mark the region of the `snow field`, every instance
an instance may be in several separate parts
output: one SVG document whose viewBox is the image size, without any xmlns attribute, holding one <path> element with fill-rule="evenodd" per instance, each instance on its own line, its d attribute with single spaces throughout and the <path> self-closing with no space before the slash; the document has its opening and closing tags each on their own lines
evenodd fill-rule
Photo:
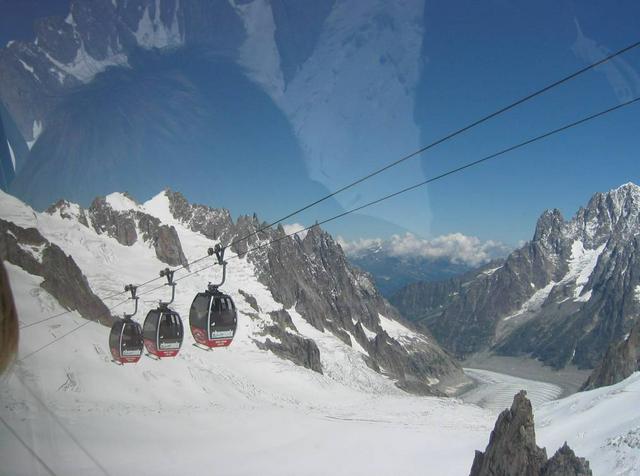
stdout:
<svg viewBox="0 0 640 476">
<path fill-rule="evenodd" d="M 145 357 L 136 365 L 117 366 L 110 361 L 107 328 L 84 320 L 75 311 L 21 331 L 20 358 L 25 356 L 83 324 L 80 329 L 21 362 L 0 383 L 0 415 L 57 474 L 101 475 L 100 471 L 24 386 L 23 381 L 100 464 L 111 474 L 216 474 L 339 475 L 404 474 L 468 475 L 475 449 L 484 449 L 498 412 L 510 406 L 514 394 L 524 387 L 533 403 L 540 445 L 551 455 L 566 439 L 579 455 L 589 458 L 595 474 L 637 474 L 640 469 L 640 412 L 637 404 L 640 391 L 640 373 L 617 385 L 550 402 L 561 393 L 557 386 L 469 368 L 465 371 L 481 383 L 460 399 L 414 397 L 399 391 L 389 379 L 370 370 L 361 359 L 362 348 L 347 346 L 330 334 L 313 329 L 295 310 L 288 310 L 300 334 L 315 341 L 320 349 L 324 376 L 258 349 L 253 341 L 270 321 L 267 313 L 282 308 L 255 276 L 253 265 L 242 258 L 230 261 L 225 289 L 232 295 L 239 311 L 239 327 L 232 346 L 207 352 L 192 347 L 193 340 L 188 329 L 179 357 L 157 361 Z M 129 248 L 104 235 L 98 235 L 75 221 L 37 213 L 11 197 L 0 195 L 0 215 L 25 227 L 33 226 L 74 258 L 96 293 L 102 297 L 122 290 L 123 283 L 145 281 L 167 266 L 156 259 L 154 250 L 140 241 Z M 42 279 L 8 263 L 8 270 L 22 326 L 63 311 L 55 299 L 39 286 Z M 0 424 L 0 457 L 3 471 L 13 475 L 47 474 L 4 426 Z M 170 216 L 166 196 L 160 195 L 139 207 L 176 227 L 188 260 L 199 258 L 215 243 L 189 230 Z M 178 282 L 174 307 L 186 321 L 191 300 L 210 281 L 218 281 L 221 270 L 215 266 Z M 168 288 L 142 297 L 137 318 L 142 321 L 147 311 L 167 295 Z M 418 338 L 403 326 L 381 316 L 381 325 L 393 338 Z M 239 288 L 257 298 L 259 315 L 244 301 Z M 206 260 L 191 267 L 191 272 L 210 263 Z M 120 302 L 121 296 L 107 302 L 107 306 Z M 116 310 L 130 310 L 130 302 Z"/>
</svg>

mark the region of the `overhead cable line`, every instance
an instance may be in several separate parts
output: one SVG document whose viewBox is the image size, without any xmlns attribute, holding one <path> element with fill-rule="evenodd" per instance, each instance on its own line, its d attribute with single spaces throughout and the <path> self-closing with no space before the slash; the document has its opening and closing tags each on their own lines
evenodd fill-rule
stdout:
<svg viewBox="0 0 640 476">
<path fill-rule="evenodd" d="M 515 150 L 519 149 L 593 120 L 615 111 L 631 105 L 640 101 L 640 96 L 633 99 L 588 116 L 512 146 L 506 148 L 494 153 L 420 182 L 361 205 L 355 208 L 351 209 L 302 229 L 282 236 L 274 240 L 261 244 L 242 253 L 243 256 L 249 253 L 253 252 L 297 234 L 308 231 L 315 227 L 328 223 L 371 206 L 426 185 L 480 164 L 499 157 Z M 228 259 L 241 258 L 240 254 L 236 254 Z"/>
<path fill-rule="evenodd" d="M 77 310 L 71 309 L 73 310 L 67 310 L 31 323 L 20 326 L 20 330 L 29 328 L 54 319 L 73 312 Z M 196 259 L 191 262 L 181 266 L 172 271 L 175 272 L 184 269 L 209 257 L 209 255 L 207 255 Z M 103 301 L 124 295 L 128 291 L 121 291 L 102 298 L 98 297 Z M 140 287 L 146 286 L 162 278 L 162 275 L 154 278 L 137 285 L 138 289 Z M 147 291 L 139 294 L 140 295 L 148 294 L 148 293 L 162 288 L 164 284 L 163 285 L 152 289 L 151 291 Z M 120 303 L 113 307 L 118 307 L 121 303 Z M 192 273 L 185 276 L 190 276 Z M 182 278 L 175 280 L 178 281 Z"/>
<path fill-rule="evenodd" d="M 484 157 L 420 182 L 341 213 L 300 230 L 290 233 L 237 254 L 228 259 L 235 259 L 273 244 L 300 233 L 308 231 L 317 226 L 322 225 L 395 197 L 480 164 L 499 157 L 508 153 L 562 132 L 638 102 L 640 97 L 633 99 L 588 116 L 514 145 Z M 21 328 L 31 327 L 72 311 L 67 311 L 32 323 Z M 176 282 L 193 275 L 216 264 L 214 263 L 177 279 Z M 140 296 L 151 293 L 163 288 L 164 284 L 138 294 Z M 201 261 L 210 255 L 192 261 L 192 264 Z M 124 300 L 108 310 L 111 310 L 125 302 Z M 159 278 L 147 281 L 147 284 L 154 281 Z M 230 246 L 240 240 L 234 240 Z M 186 266 L 181 266 L 178 270 Z"/>
<path fill-rule="evenodd" d="M 607 62 L 640 46 L 639 40 L 603 58 L 580 69 L 529 94 L 489 114 L 484 116 L 461 128 L 423 147 L 384 166 L 359 179 L 348 184 L 335 191 L 288 214 L 240 238 L 234 240 L 225 247 L 229 248 L 276 225 L 337 195 L 380 174 L 385 171 L 421 154 L 426 151 L 451 139 L 522 104 Z M 190 263 L 176 268 L 174 272 L 185 268 L 208 257 L 208 255 L 197 259 Z M 155 277 L 138 285 L 138 287 L 144 287 L 162 278 Z M 102 300 L 110 299 L 124 295 L 125 290 L 106 297 Z M 59 317 L 66 313 L 62 313 L 54 317 Z"/>
<path fill-rule="evenodd" d="M 21 362 L 45 349 L 87 325 L 95 320 L 87 320 L 87 321 L 79 325 L 67 332 L 19 359 L 18 362 Z M 177 282 L 185 279 L 201 272 L 218 264 L 219 263 L 215 262 L 195 271 L 193 271 L 182 277 L 175 280 Z M 129 301 L 129 298 L 107 309 L 108 312 L 96 316 L 96 320 L 98 320 L 103 317 L 109 317 L 111 312 L 116 308 Z M 138 296 L 149 294 L 164 287 L 166 285 L 162 285 L 138 294 Z M 55 317 L 60 317 L 57 315 L 29 324 L 31 326 L 44 322 Z"/>
<path fill-rule="evenodd" d="M 404 162 L 425 152 L 430 149 L 447 141 L 522 104 L 599 66 L 619 56 L 640 46 L 640 40 L 611 54 L 535 91 L 493 112 L 474 121 L 469 124 L 446 135 L 425 146 L 386 165 L 300 208 L 295 210 L 279 219 L 268 224 L 241 238 L 235 240 L 227 246 L 230 247 L 238 243 L 262 232 L 345 191 L 370 179 Z"/>
<path fill-rule="evenodd" d="M 35 451 L 34 449 L 29 446 L 23 438 L 21 438 L 17 431 L 12 428 L 4 418 L 0 414 L 0 420 L 5 426 L 13 436 L 29 453 L 45 470 L 50 476 L 57 476 L 54 472 Z"/>
</svg>

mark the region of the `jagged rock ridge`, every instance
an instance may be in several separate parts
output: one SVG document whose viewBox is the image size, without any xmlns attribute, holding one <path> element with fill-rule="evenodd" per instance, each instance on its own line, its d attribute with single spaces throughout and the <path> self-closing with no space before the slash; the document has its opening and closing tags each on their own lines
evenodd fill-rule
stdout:
<svg viewBox="0 0 640 476">
<path fill-rule="evenodd" d="M 0 219 L 0 258 L 22 268 L 30 274 L 40 276 L 44 278 L 40 286 L 58 300 L 61 306 L 69 310 L 77 310 L 80 315 L 87 319 L 97 321 L 109 326 L 113 322 L 113 318 L 109 310 L 97 296 L 92 291 L 86 278 L 76 264 L 72 257 L 65 254 L 60 248 L 43 237 L 36 228 L 24 228 L 7 221 Z"/>
<path fill-rule="evenodd" d="M 526 392 L 522 391 L 515 395 L 511 408 L 505 410 L 499 415 L 485 452 L 476 451 L 471 471 L 469 476 L 509 476 L 513 475 L 532 476 L 588 476 L 592 474 L 587 461 L 583 458 L 578 458 L 566 443 L 557 451 L 551 459 L 547 458 L 546 449 L 537 447 L 536 442 L 534 421 L 531 403 L 526 397 Z"/>
<path fill-rule="evenodd" d="M 618 383 L 625 379 L 635 372 L 640 370 L 640 320 L 634 327 L 626 338 L 621 342 L 612 344 L 607 351 L 599 365 L 595 368 L 584 384 L 581 390 L 589 390 Z"/>
<path fill-rule="evenodd" d="M 393 375 L 400 387 L 416 393 L 432 394 L 443 391 L 451 380 L 464 379 L 460 367 L 428 336 L 417 332 L 411 337 L 391 337 L 380 324 L 380 319 L 402 320 L 399 314 L 379 294 L 368 275 L 350 265 L 340 247 L 329 234 L 315 226 L 303 236 L 285 237 L 284 228 L 261 230 L 266 226 L 256 217 L 241 216 L 234 224 L 228 212 L 200 205 L 189 205 L 181 194 L 168 191 L 169 207 L 174 217 L 193 230 L 212 238 L 217 237 L 224 243 L 236 242 L 230 249 L 242 256 L 252 248 L 248 258 L 256 267 L 258 279 L 269 288 L 275 298 L 286 309 L 293 308 L 317 330 L 330 332 L 348 345 L 352 345 L 354 340 L 367 351 L 366 363 L 373 369 Z M 295 359 L 313 368 L 315 350 L 300 341 L 293 345 L 294 337 L 286 336 L 289 326 L 280 318 L 274 327 L 265 330 L 283 343 L 277 345 L 273 343 L 264 346 L 284 355 L 294 347 L 300 350 Z M 237 243 L 238 237 L 250 237 Z M 259 247 L 274 240 L 270 246 Z"/>
<path fill-rule="evenodd" d="M 47 209 L 48 214 L 58 214 L 63 218 L 72 219 L 76 218 L 80 224 L 93 228 L 97 234 L 105 233 L 114 238 L 122 245 L 129 246 L 135 243 L 139 237 L 155 249 L 156 257 L 171 266 L 186 266 L 188 263 L 181 246 L 180 240 L 174 227 L 159 223 L 159 219 L 137 209 L 138 205 L 126 194 L 112 194 L 112 200 L 123 201 L 131 209 L 121 209 L 121 205 L 114 208 L 105 197 L 97 197 L 88 210 L 66 201 L 61 200 Z"/>
<path fill-rule="evenodd" d="M 592 368 L 599 362 L 611 342 L 620 341 L 633 325 L 640 308 L 640 301 L 636 290 L 640 284 L 640 186 L 630 183 L 606 193 L 598 193 L 569 221 L 565 221 L 559 210 L 547 211 L 540 218 L 532 241 L 510 254 L 502 265 L 472 273 L 462 280 L 454 280 L 442 285 L 444 296 L 432 302 L 416 293 L 399 294 L 391 301 L 410 318 L 417 316 L 421 306 L 427 316 L 423 321 L 445 347 L 461 357 L 489 349 L 505 355 L 529 355 L 557 368 L 572 364 L 585 368 Z"/>
</svg>

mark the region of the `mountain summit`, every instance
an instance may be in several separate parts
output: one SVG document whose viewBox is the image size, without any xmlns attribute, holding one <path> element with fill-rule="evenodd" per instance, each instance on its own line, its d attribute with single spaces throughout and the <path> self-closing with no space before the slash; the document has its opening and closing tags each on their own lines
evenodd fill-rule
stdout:
<svg viewBox="0 0 640 476">
<path fill-rule="evenodd" d="M 506 355 L 529 355 L 557 368 L 572 364 L 585 368 L 595 368 L 611 342 L 618 342 L 630 331 L 640 311 L 640 301 L 637 290 L 640 286 L 640 187 L 631 182 L 605 193 L 598 193 L 567 222 L 558 210 L 545 211 L 540 217 L 532 240 L 509 255 L 503 263 L 489 269 L 483 269 L 445 283 L 415 285 L 407 287 L 392 298 L 392 302 L 408 317 L 420 318 L 445 347 L 462 357 L 487 349 Z M 433 293 L 434 286 L 439 287 L 439 299 L 427 301 L 427 296 Z"/>
</svg>

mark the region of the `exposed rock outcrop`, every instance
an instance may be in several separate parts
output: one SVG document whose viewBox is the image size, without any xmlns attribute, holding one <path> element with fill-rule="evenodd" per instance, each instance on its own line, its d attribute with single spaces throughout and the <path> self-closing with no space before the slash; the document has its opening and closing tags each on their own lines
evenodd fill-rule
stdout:
<svg viewBox="0 0 640 476">
<path fill-rule="evenodd" d="M 530 356 L 556 368 L 572 364 L 582 368 L 593 368 L 599 363 L 611 343 L 620 341 L 631 329 L 640 310 L 640 301 L 636 290 L 640 288 L 640 186 L 629 183 L 605 193 L 595 194 L 586 207 L 580 209 L 572 220 L 565 221 L 558 210 L 546 211 L 538 221 L 533 240 L 509 255 L 503 264 L 471 273 L 462 278 L 439 284 L 417 285 L 398 294 L 391 300 L 407 317 L 420 319 L 445 348 L 462 358 L 479 351 L 491 350 L 503 355 Z"/>
<path fill-rule="evenodd" d="M 212 240 L 218 240 L 223 232 L 232 228 L 233 221 L 228 210 L 224 209 L 217 209 L 202 205 L 189 203 L 185 197 L 180 193 L 167 190 L 165 193 L 169 200 L 171 214 L 178 220 L 179 220 L 192 230 L 200 233 Z"/>
<path fill-rule="evenodd" d="M 581 390 L 589 390 L 618 383 L 625 379 L 635 372 L 640 370 L 640 320 L 631 331 L 626 339 L 619 343 L 611 345 L 607 351 L 602 361 L 594 370 L 588 378 Z"/>
<path fill-rule="evenodd" d="M 130 246 L 137 242 L 139 233 L 143 241 L 153 246 L 158 259 L 172 266 L 186 266 L 188 262 L 185 256 L 177 233 L 174 227 L 161 223 L 159 219 L 135 208 L 128 210 L 115 210 L 104 197 L 98 197 L 93 202 L 88 211 L 91 225 L 98 234 L 106 233 L 123 245 Z M 135 205 L 135 201 L 126 195 L 122 195 L 126 197 Z"/>
<path fill-rule="evenodd" d="M 283 228 L 265 229 L 265 224 L 255 216 L 242 216 L 233 224 L 227 211 L 189 204 L 179 193 L 165 192 L 174 218 L 193 230 L 217 237 L 223 243 L 234 243 L 230 250 L 244 257 L 250 249 L 248 260 L 254 264 L 258 278 L 271 292 L 274 298 L 286 309 L 292 309 L 319 331 L 331 333 L 348 345 L 353 346 L 355 340 L 368 353 L 362 357 L 368 366 L 393 378 L 399 387 L 418 394 L 440 394 L 449 381 L 463 381 L 465 377 L 457 363 L 429 335 L 407 329 L 407 336 L 390 336 L 381 325 L 381 316 L 393 320 L 402 320 L 396 310 L 385 301 L 375 288 L 369 275 L 351 266 L 348 262 L 341 248 L 330 235 L 318 227 L 314 227 L 304 234 L 287 236 Z M 271 315 L 272 320 L 280 322 L 276 336 L 286 348 L 288 336 L 283 338 L 278 334 L 294 327 L 286 315 Z M 210 221 L 218 224 L 214 227 L 209 226 Z M 266 344 L 276 349 L 276 344 Z M 411 323 L 403 323 L 411 328 Z"/>
<path fill-rule="evenodd" d="M 0 258 L 22 268 L 29 273 L 45 278 L 40 286 L 54 297 L 64 308 L 77 311 L 83 317 L 109 326 L 113 321 L 113 317 L 107 308 L 91 289 L 86 278 L 76 264 L 72 257 L 67 255 L 56 245 L 51 243 L 43 237 L 36 228 L 22 228 L 12 223 L 0 219 Z"/>
<path fill-rule="evenodd" d="M 588 462 L 583 458 L 577 457 L 572 449 L 566 443 L 556 452 L 552 458 L 548 461 L 543 470 L 542 476 L 588 476 L 592 474 Z"/>
<path fill-rule="evenodd" d="M 240 289 L 239 292 L 242 295 L 246 301 L 251 307 L 253 309 L 257 312 L 260 312 L 260 308 L 255 297 L 244 291 Z"/>
<path fill-rule="evenodd" d="M 546 450 L 537 446 L 536 441 L 533 414 L 531 403 L 526 397 L 526 392 L 522 391 L 515 395 L 511 408 L 505 410 L 499 415 L 485 452 L 476 451 L 471 471 L 469 476 L 510 476 L 514 475 L 525 476 L 591 476 L 589 465 L 583 458 L 578 458 L 566 444 L 548 461 Z"/>
<path fill-rule="evenodd" d="M 265 328 L 264 333 L 276 339 L 274 340 L 267 337 L 264 343 L 256 341 L 256 345 L 260 348 L 265 350 L 269 350 L 280 357 L 288 360 L 322 374 L 322 366 L 320 358 L 320 352 L 316 344 L 313 340 L 305 338 L 297 334 L 297 330 L 293 324 L 291 317 L 285 310 L 269 313 L 275 324 Z"/>
</svg>

